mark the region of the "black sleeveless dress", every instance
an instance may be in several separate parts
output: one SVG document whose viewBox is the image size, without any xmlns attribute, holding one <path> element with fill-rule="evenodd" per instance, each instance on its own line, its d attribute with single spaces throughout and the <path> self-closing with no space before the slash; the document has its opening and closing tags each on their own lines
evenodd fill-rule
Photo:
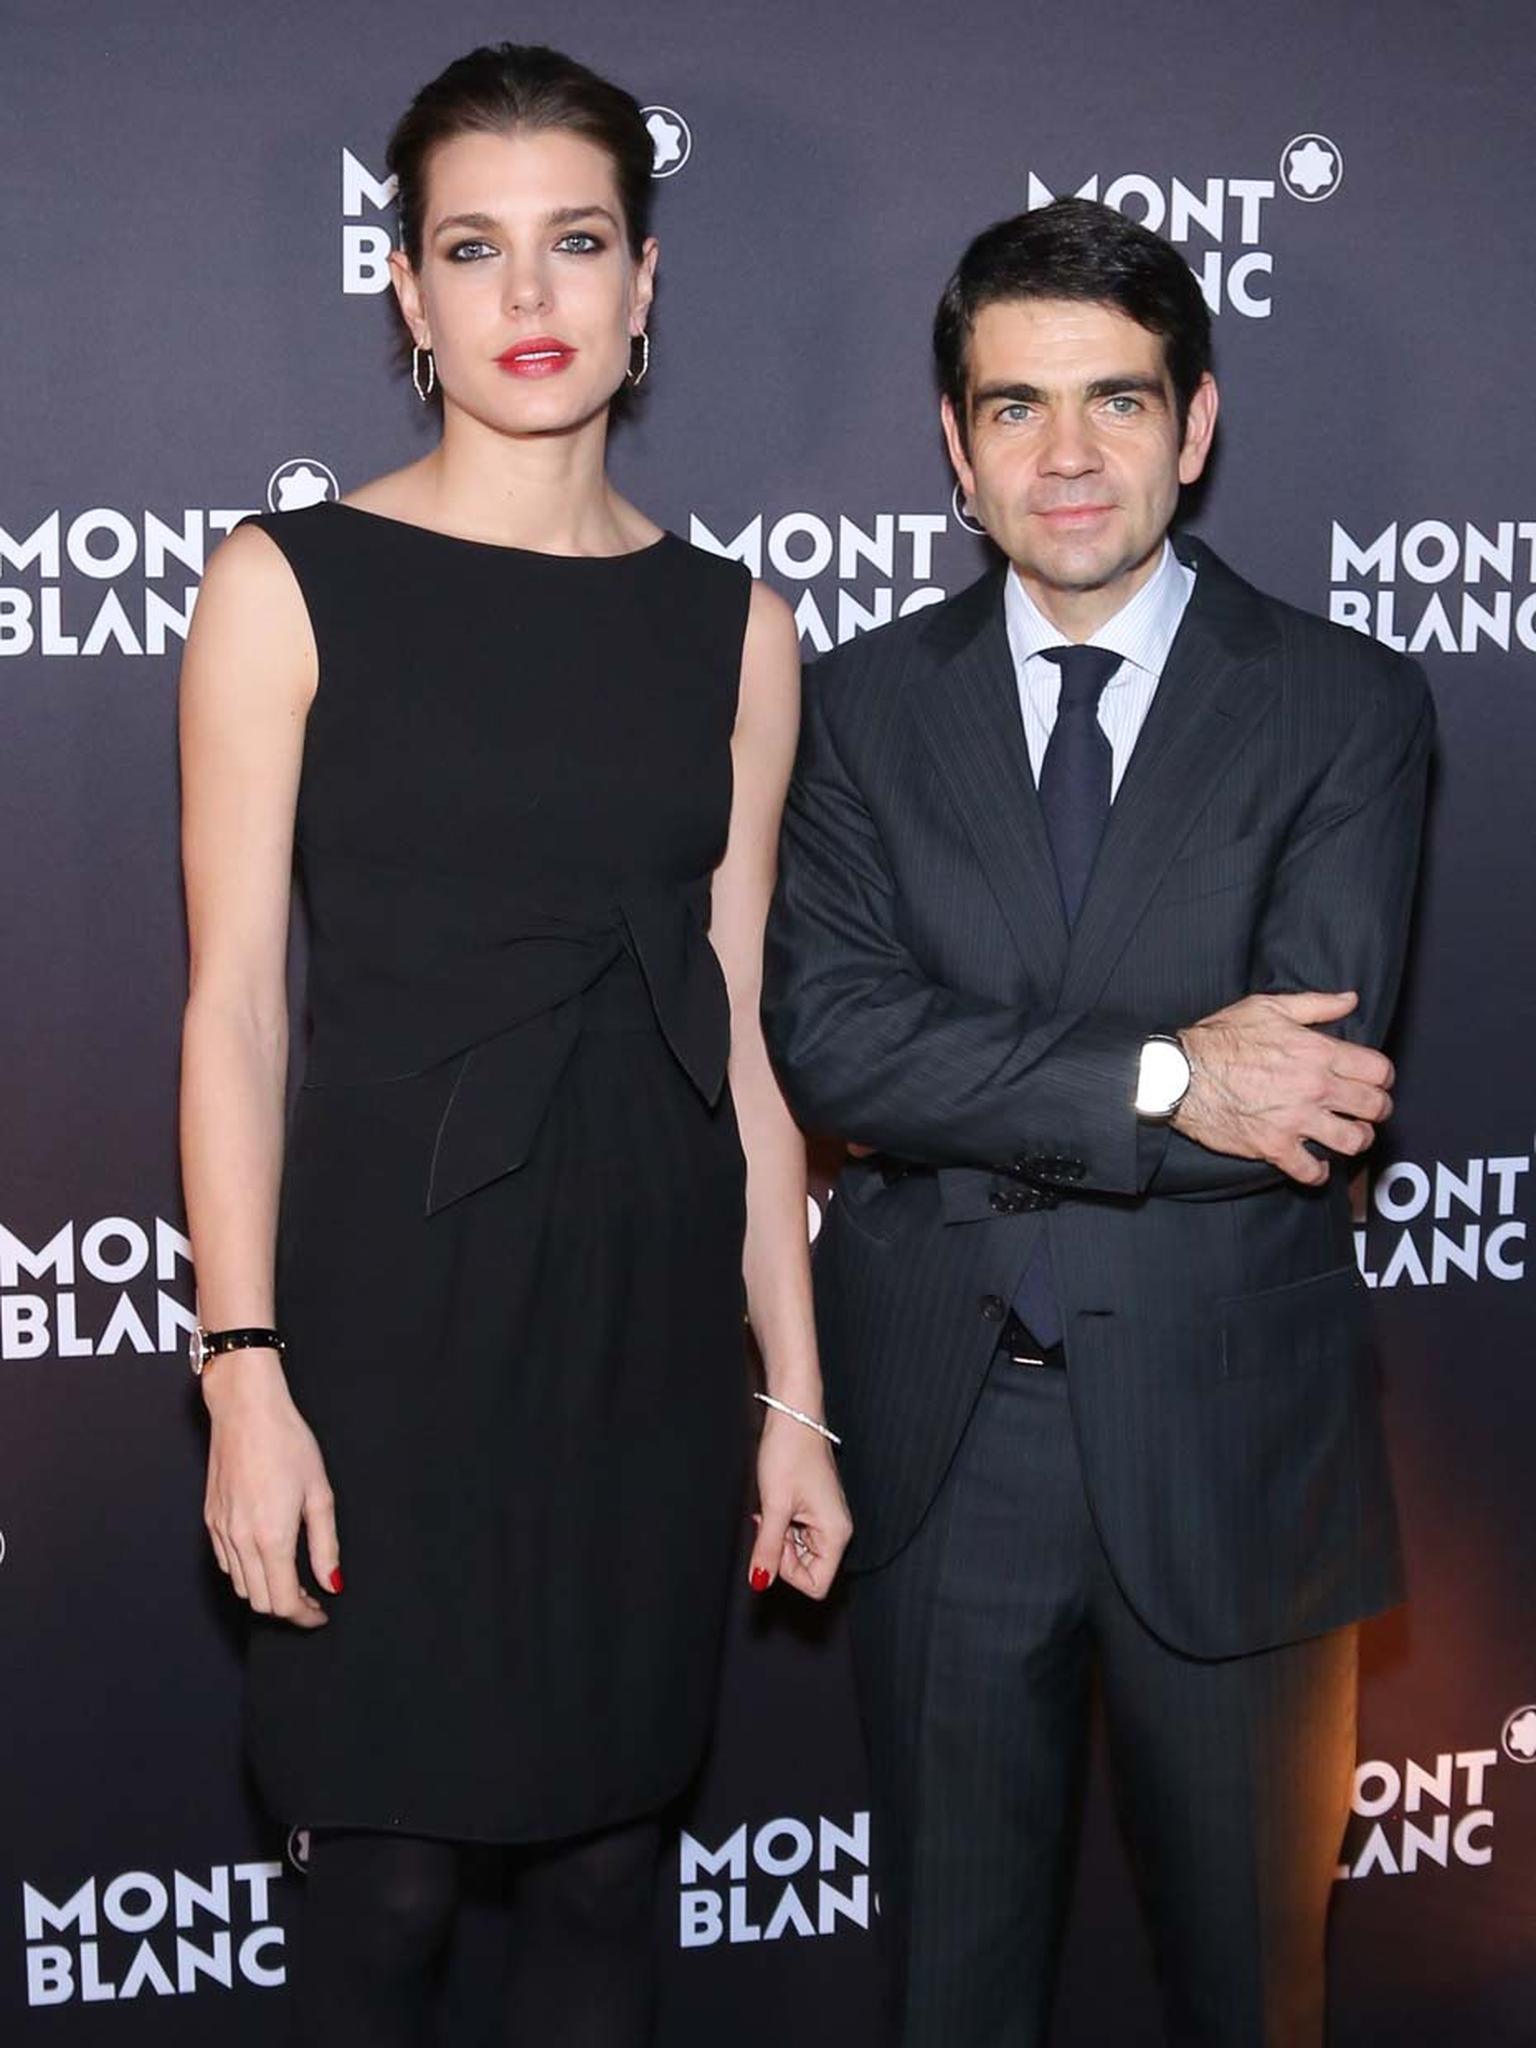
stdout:
<svg viewBox="0 0 1536 2048">
<path fill-rule="evenodd" d="M 309 914 L 309 1053 L 287 1140 L 278 1245 L 278 1305 L 292 1393 L 318 1439 L 336 1495 L 345 1587 L 322 1631 L 256 1622 L 247 1696 L 250 1753 L 269 1805 L 289 1822 L 506 1842 L 552 1839 L 629 1819 L 663 1805 L 694 1773 L 708 1732 L 723 1611 L 744 1502 L 749 1393 L 743 1339 L 744 1167 L 725 1076 L 729 1018 L 723 979 L 707 936 L 709 880 L 726 844 L 732 736 L 749 589 L 744 570 L 671 537 L 622 558 L 561 558 L 458 539 L 331 503 L 256 521 L 286 555 L 305 598 L 319 652 L 319 687 L 308 719 L 297 818 L 297 866 Z"/>
</svg>

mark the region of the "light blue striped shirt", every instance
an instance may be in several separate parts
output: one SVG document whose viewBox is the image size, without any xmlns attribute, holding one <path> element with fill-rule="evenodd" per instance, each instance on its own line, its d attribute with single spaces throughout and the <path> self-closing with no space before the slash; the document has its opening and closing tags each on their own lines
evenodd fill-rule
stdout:
<svg viewBox="0 0 1536 2048">
<path fill-rule="evenodd" d="M 1158 568 L 1121 610 L 1091 634 L 1091 644 L 1119 653 L 1123 657 L 1100 697 L 1098 721 L 1112 748 L 1112 799 L 1117 792 L 1154 697 L 1166 659 L 1194 587 L 1196 572 L 1179 562 L 1166 540 Z M 1018 681 L 1019 696 L 1030 761 L 1037 784 L 1056 716 L 1061 680 L 1059 667 L 1043 658 L 1042 649 L 1063 645 L 1064 634 L 1041 613 L 1014 572 L 1005 577 L 1005 623 Z"/>
</svg>

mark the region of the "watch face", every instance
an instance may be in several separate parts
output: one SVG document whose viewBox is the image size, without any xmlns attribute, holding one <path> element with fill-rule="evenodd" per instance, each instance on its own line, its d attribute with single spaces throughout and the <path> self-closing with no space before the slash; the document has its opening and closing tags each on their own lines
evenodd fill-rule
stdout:
<svg viewBox="0 0 1536 2048">
<path fill-rule="evenodd" d="M 1144 1115 L 1166 1115 L 1176 1108 L 1189 1084 L 1190 1074 L 1188 1059 L 1178 1044 L 1160 1039 L 1148 1040 L 1143 1049 L 1137 1107 Z"/>
<path fill-rule="evenodd" d="M 201 1374 L 206 1361 L 207 1354 L 204 1341 L 205 1334 L 201 1327 L 197 1326 L 191 1332 L 189 1342 L 189 1364 L 194 1374 Z"/>
</svg>

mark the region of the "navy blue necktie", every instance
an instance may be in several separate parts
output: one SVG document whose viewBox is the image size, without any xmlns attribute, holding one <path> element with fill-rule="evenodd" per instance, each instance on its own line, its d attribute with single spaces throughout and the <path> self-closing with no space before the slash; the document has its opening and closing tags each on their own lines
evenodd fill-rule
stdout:
<svg viewBox="0 0 1536 2048">
<path fill-rule="evenodd" d="M 1097 719 L 1099 699 L 1123 657 L 1109 650 L 1083 644 L 1043 650 L 1043 658 L 1058 666 L 1062 677 L 1056 718 L 1039 775 L 1039 795 L 1054 859 L 1068 927 L 1075 925 L 1110 809 L 1112 780 L 1112 748 Z"/>
<path fill-rule="evenodd" d="M 1066 645 L 1041 651 L 1044 657 L 1059 667 L 1062 679 L 1056 718 L 1040 770 L 1039 793 L 1068 927 L 1075 926 L 1110 810 L 1112 783 L 1112 748 L 1097 718 L 1100 696 L 1123 658 L 1117 653 L 1089 645 Z M 1062 1333 L 1046 1238 L 1043 1233 L 1013 1298 L 1015 1311 L 1043 1346 L 1059 1343 Z"/>
</svg>

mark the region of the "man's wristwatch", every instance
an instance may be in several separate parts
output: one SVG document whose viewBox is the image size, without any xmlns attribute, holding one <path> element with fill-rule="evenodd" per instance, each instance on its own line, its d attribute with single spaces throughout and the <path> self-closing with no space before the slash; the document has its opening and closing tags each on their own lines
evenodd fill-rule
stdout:
<svg viewBox="0 0 1536 2048">
<path fill-rule="evenodd" d="M 189 1345 L 189 1361 L 193 1374 L 200 1376 L 211 1359 L 224 1353 L 246 1348 L 269 1348 L 283 1354 L 284 1342 L 276 1330 L 259 1328 L 239 1328 L 209 1333 L 200 1323 L 192 1329 Z"/>
<path fill-rule="evenodd" d="M 1134 1105 L 1136 1114 L 1143 1120 L 1165 1122 L 1175 1114 L 1188 1091 L 1192 1077 L 1191 1061 L 1177 1037 L 1155 1033 L 1145 1040 L 1141 1049 Z"/>
</svg>

